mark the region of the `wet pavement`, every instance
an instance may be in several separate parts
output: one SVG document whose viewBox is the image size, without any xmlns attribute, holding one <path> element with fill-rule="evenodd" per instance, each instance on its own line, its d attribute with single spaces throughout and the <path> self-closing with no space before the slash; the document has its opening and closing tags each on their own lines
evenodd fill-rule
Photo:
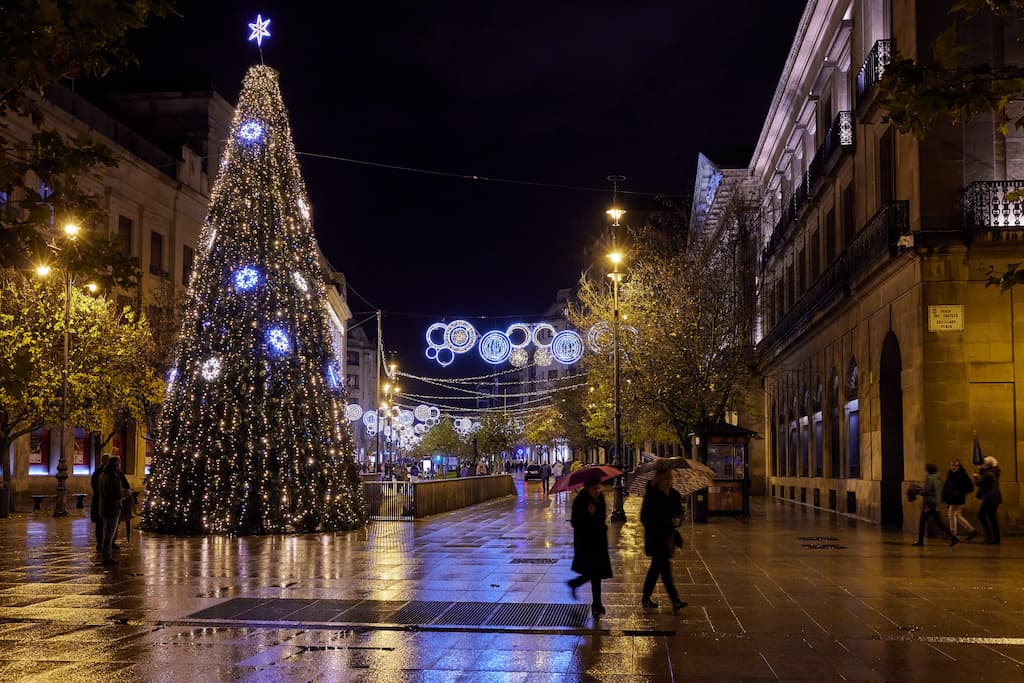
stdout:
<svg viewBox="0 0 1024 683">
<path fill-rule="evenodd" d="M 673 561 L 677 584 L 690 606 L 673 616 L 661 587 L 655 595 L 662 608 L 649 613 L 640 608 L 640 589 L 646 566 L 635 498 L 627 500 L 628 523 L 610 532 L 614 578 L 604 583 L 605 618 L 590 617 L 587 586 L 574 601 L 564 582 L 572 576 L 568 499 L 545 500 L 538 484 L 517 482 L 521 495 L 414 522 L 380 522 L 354 533 L 272 537 L 169 537 L 135 533 L 128 545 L 120 528 L 120 566 L 99 565 L 86 509 L 58 521 L 45 512 L 21 513 L 0 522 L 0 681 L 688 681 L 860 680 L 875 681 L 1024 681 L 1024 539 L 1006 538 L 1000 546 L 963 543 L 952 549 L 936 538 L 923 548 L 911 547 L 912 538 L 789 503 L 754 501 L 752 519 L 712 518 L 711 524 L 684 526 L 685 549 Z"/>
</svg>

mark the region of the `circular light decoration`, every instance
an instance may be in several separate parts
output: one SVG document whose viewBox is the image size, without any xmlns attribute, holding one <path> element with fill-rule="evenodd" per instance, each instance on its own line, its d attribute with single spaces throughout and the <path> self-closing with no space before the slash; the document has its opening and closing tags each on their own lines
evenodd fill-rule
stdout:
<svg viewBox="0 0 1024 683">
<path fill-rule="evenodd" d="M 427 421 L 431 416 L 430 407 L 426 405 L 421 404 L 416 406 L 414 410 L 414 415 L 415 419 L 421 422 Z"/>
<path fill-rule="evenodd" d="M 497 330 L 493 330 L 483 335 L 478 344 L 480 356 L 487 362 L 496 365 L 507 361 L 512 350 L 512 344 L 507 334 Z"/>
<path fill-rule="evenodd" d="M 443 367 L 447 367 L 453 363 L 455 356 L 453 350 L 447 347 L 441 347 L 436 350 L 436 362 Z"/>
<path fill-rule="evenodd" d="M 291 353 L 292 349 L 291 341 L 286 329 L 284 327 L 276 326 L 268 329 L 265 336 L 266 343 L 269 351 L 276 355 L 286 355 Z"/>
<path fill-rule="evenodd" d="M 426 424 L 431 427 L 435 426 L 440 423 L 438 418 L 431 417 L 427 422 Z"/>
<path fill-rule="evenodd" d="M 247 120 L 240 125 L 238 132 L 238 136 L 244 144 L 252 145 L 260 141 L 264 133 L 264 128 L 263 124 L 255 120 Z"/>
<path fill-rule="evenodd" d="M 521 368 L 526 366 L 529 360 L 529 354 L 524 348 L 517 348 L 512 350 L 509 356 L 509 361 L 512 366 L 517 368 Z"/>
<path fill-rule="evenodd" d="M 405 427 L 410 427 L 414 424 L 415 420 L 413 411 L 407 410 L 402 410 L 399 414 L 399 420 L 401 424 Z"/>
<path fill-rule="evenodd" d="M 444 335 L 447 329 L 446 325 L 442 323 L 434 323 L 428 327 L 425 336 L 426 341 L 429 347 L 444 347 Z M 439 342 L 437 336 L 436 336 L 439 331 L 441 335 Z"/>
<path fill-rule="evenodd" d="M 472 423 L 470 419 L 466 418 L 456 418 L 453 425 L 456 430 L 461 433 L 468 433 L 472 427 Z"/>
<path fill-rule="evenodd" d="M 292 275 L 292 279 L 297 288 L 304 292 L 309 292 L 309 285 L 308 283 L 301 273 L 297 271 L 293 271 Z"/>
<path fill-rule="evenodd" d="M 587 330 L 587 342 L 589 346 L 594 353 L 601 354 L 610 353 L 613 346 L 613 332 L 610 324 L 604 321 L 600 321 Z"/>
<path fill-rule="evenodd" d="M 363 418 L 364 412 L 360 405 L 353 403 L 346 406 L 345 410 L 345 414 L 348 419 L 353 422 L 358 421 Z"/>
<path fill-rule="evenodd" d="M 377 432 L 376 428 L 365 427 L 365 434 L 370 437 L 376 436 Z"/>
<path fill-rule="evenodd" d="M 584 353 L 584 344 L 583 339 L 576 331 L 570 330 L 563 330 L 556 335 L 551 344 L 550 351 L 555 360 L 564 365 L 570 365 L 579 361 L 582 357 Z"/>
<path fill-rule="evenodd" d="M 505 333 L 511 344 L 511 348 L 516 349 L 526 348 L 532 339 L 532 332 L 528 325 L 521 323 L 512 323 L 507 329 Z M 515 341 L 514 336 L 522 335 L 522 341 Z"/>
<path fill-rule="evenodd" d="M 551 365 L 553 361 L 553 356 L 549 347 L 538 347 L 534 353 L 534 360 L 535 364 L 542 367 L 546 367 Z"/>
<path fill-rule="evenodd" d="M 429 419 L 440 420 L 441 412 L 439 408 L 435 406 L 429 406 Z"/>
<path fill-rule="evenodd" d="M 418 435 L 423 435 L 426 431 L 426 425 L 419 423 L 414 426 L 414 433 Z"/>
<path fill-rule="evenodd" d="M 362 416 L 362 421 L 364 426 L 368 429 L 376 429 L 378 420 L 377 412 L 373 411 L 365 411 Z"/>
<path fill-rule="evenodd" d="M 260 280 L 260 274 L 258 270 L 252 266 L 244 266 L 235 271 L 233 275 L 233 280 L 234 286 L 237 291 L 247 291 L 256 287 Z"/>
<path fill-rule="evenodd" d="M 455 353 L 460 354 L 470 351 L 477 340 L 477 333 L 474 327 L 468 322 L 464 320 L 456 320 L 446 326 L 444 336 L 445 345 Z"/>
<path fill-rule="evenodd" d="M 539 348 L 546 348 L 550 346 L 557 332 L 553 325 L 546 323 L 539 323 L 533 328 L 532 335 L 532 342 Z"/>
<path fill-rule="evenodd" d="M 213 356 L 204 361 L 200 367 L 201 376 L 208 381 L 212 381 L 218 378 L 222 369 L 222 363 L 219 357 Z"/>
</svg>

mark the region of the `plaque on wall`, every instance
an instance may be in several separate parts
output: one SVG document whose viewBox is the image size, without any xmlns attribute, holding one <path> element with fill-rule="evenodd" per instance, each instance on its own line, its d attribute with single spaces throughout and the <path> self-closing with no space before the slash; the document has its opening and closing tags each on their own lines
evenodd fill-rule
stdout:
<svg viewBox="0 0 1024 683">
<path fill-rule="evenodd" d="M 964 311 L 962 305 L 930 305 L 928 308 L 928 332 L 955 332 L 964 330 Z"/>
</svg>

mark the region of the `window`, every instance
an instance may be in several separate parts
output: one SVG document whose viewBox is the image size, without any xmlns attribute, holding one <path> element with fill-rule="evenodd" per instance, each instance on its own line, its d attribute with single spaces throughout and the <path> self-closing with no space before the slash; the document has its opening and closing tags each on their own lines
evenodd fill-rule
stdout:
<svg viewBox="0 0 1024 683">
<path fill-rule="evenodd" d="M 839 378 L 834 367 L 832 373 L 832 385 L 829 400 L 829 416 L 830 470 L 829 475 L 834 478 L 840 478 L 842 474 L 841 469 L 839 405 Z"/>
<path fill-rule="evenodd" d="M 794 265 L 792 263 L 788 265 L 786 275 L 786 283 L 787 287 L 786 296 L 787 310 L 793 307 L 796 301 L 796 299 Z"/>
<path fill-rule="evenodd" d="M 558 370 L 553 368 L 552 370 L 548 370 L 547 375 L 547 379 L 550 381 L 557 380 L 558 376 Z"/>
<path fill-rule="evenodd" d="M 855 359 L 851 358 L 847 374 L 847 400 L 845 407 L 847 430 L 847 470 L 849 478 L 860 478 L 861 474 L 860 463 L 859 404 L 858 393 L 858 369 Z"/>
<path fill-rule="evenodd" d="M 53 196 L 54 192 L 52 188 L 44 182 L 40 180 L 38 187 L 38 193 L 41 199 L 45 201 Z M 52 226 L 55 222 L 55 206 L 51 203 L 49 204 L 50 218 L 50 223 Z"/>
<path fill-rule="evenodd" d="M 801 247 L 797 253 L 798 293 L 802 295 L 806 290 L 808 285 L 807 278 L 807 269 L 804 251 Z"/>
<path fill-rule="evenodd" d="M 810 241 L 810 278 L 811 282 L 815 282 L 821 273 L 820 242 L 819 232 L 816 228 L 811 234 Z"/>
<path fill-rule="evenodd" d="M 189 283 L 194 264 L 194 248 L 187 245 L 183 246 L 182 271 L 182 282 L 186 287 Z"/>
<path fill-rule="evenodd" d="M 359 390 L 359 374 L 346 374 L 346 387 L 351 390 Z"/>
<path fill-rule="evenodd" d="M 9 199 L 9 193 L 5 191 L 0 191 L 0 206 L 6 205 Z"/>
<path fill-rule="evenodd" d="M 122 254 L 125 256 L 132 256 L 132 243 L 133 223 L 131 219 L 119 214 L 118 219 L 118 236 L 121 242 Z"/>
<path fill-rule="evenodd" d="M 852 241 L 855 234 L 854 215 L 854 197 L 852 185 L 848 184 L 844 188 L 842 192 L 842 204 L 841 208 L 842 214 L 842 227 L 844 244 L 844 248 L 849 246 Z"/>
<path fill-rule="evenodd" d="M 812 395 L 811 414 L 813 438 L 813 477 L 823 477 L 823 450 L 822 397 L 822 386 L 819 380 L 816 385 L 816 388 Z"/>
<path fill-rule="evenodd" d="M 825 217 L 824 229 L 825 237 L 825 253 L 827 261 L 830 262 L 838 256 L 838 242 L 836 233 L 835 208 L 828 211 Z"/>
<path fill-rule="evenodd" d="M 360 356 L 358 351 L 352 350 L 348 350 L 346 353 L 346 364 L 350 366 L 360 366 Z"/>
<path fill-rule="evenodd" d="M 163 275 L 163 235 L 155 231 L 151 231 L 150 248 L 150 254 L 149 273 L 156 275 Z"/>
<path fill-rule="evenodd" d="M 880 208 L 888 205 L 895 199 L 895 150 L 892 129 L 890 128 L 881 138 L 879 142 L 879 167 L 878 171 L 879 203 Z"/>
</svg>

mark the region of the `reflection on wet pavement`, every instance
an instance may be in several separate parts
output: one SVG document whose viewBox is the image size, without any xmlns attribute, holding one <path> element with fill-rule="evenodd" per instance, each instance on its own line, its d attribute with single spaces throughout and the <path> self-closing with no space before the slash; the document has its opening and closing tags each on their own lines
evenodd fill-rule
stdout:
<svg viewBox="0 0 1024 683">
<path fill-rule="evenodd" d="M 380 522 L 356 533 L 269 537 L 170 537 L 135 534 L 129 546 L 121 535 L 120 566 L 105 569 L 94 555 L 90 524 L 85 516 L 55 519 L 43 513 L 20 513 L 0 522 L 0 681 L 487 681 L 863 680 L 1024 681 L 1024 589 L 1021 582 L 1024 545 L 1011 538 L 1001 546 L 910 547 L 910 538 L 791 504 L 755 502 L 753 519 L 713 518 L 710 524 L 685 527 L 686 546 L 674 563 L 677 583 L 690 606 L 677 616 L 665 607 L 647 612 L 638 606 L 646 566 L 635 498 L 627 501 L 628 523 L 610 531 L 615 578 L 605 583 L 606 617 L 595 623 L 584 602 L 573 602 L 566 585 L 572 553 L 566 498 L 544 499 L 537 484 L 518 484 L 520 495 L 416 522 Z"/>
</svg>

